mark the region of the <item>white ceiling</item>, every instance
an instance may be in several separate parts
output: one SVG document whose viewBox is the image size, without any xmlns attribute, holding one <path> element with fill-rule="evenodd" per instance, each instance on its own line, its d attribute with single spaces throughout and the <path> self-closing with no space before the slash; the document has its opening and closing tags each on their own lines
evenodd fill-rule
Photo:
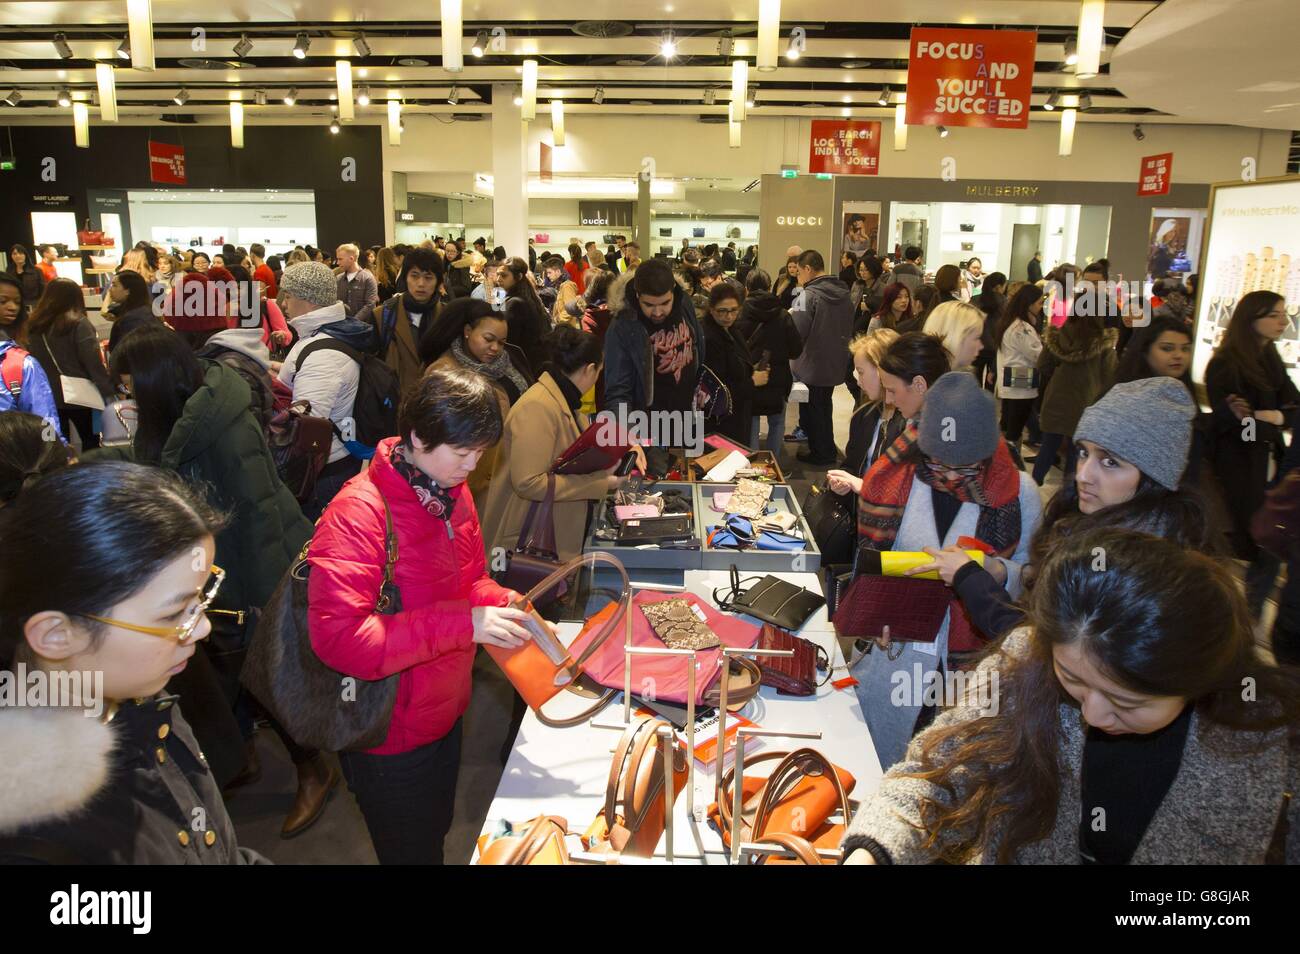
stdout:
<svg viewBox="0 0 1300 954">
<path fill-rule="evenodd" d="M 1130 98 L 1166 112 L 1210 122 L 1289 130 L 1300 129 L 1300 60 L 1295 49 L 1300 37 L 1300 0 L 1167 0 L 1124 37 L 1111 60 L 1111 83 Z"/>
<path fill-rule="evenodd" d="M 355 89 L 368 85 L 375 100 L 401 96 L 416 113 L 486 112 L 493 83 L 519 83 L 521 59 L 531 55 L 540 59 L 539 96 L 565 99 L 566 109 L 665 115 L 727 113 L 731 75 L 728 59 L 719 55 L 719 35 L 734 33 L 733 57 L 754 55 L 758 0 L 634 0 L 599 6 L 584 0 L 464 0 L 465 70 L 455 75 L 442 70 L 437 0 L 399 0 L 268 0 L 204 3 L 199 14 L 192 0 L 152 0 L 157 70 L 117 69 L 117 96 L 123 121 L 146 121 L 181 113 L 220 122 L 232 97 L 251 104 L 256 90 L 266 90 L 269 105 L 247 110 L 249 123 L 287 119 L 281 99 L 291 86 L 300 90 L 296 113 L 329 112 L 336 57 L 353 61 Z M 896 93 L 906 85 L 907 31 L 912 24 L 1038 28 L 1039 34 L 1034 104 L 1041 107 L 1050 91 L 1093 90 L 1093 110 L 1080 119 L 1118 122 L 1161 121 L 1136 102 L 1116 93 L 1107 74 L 1081 82 L 1063 65 L 1064 43 L 1077 27 L 1079 0 L 919 0 L 866 6 L 866 0 L 784 0 L 781 49 L 796 25 L 808 31 L 806 48 L 799 62 L 782 59 L 776 72 L 749 72 L 757 116 L 810 116 L 812 109 L 863 117 L 888 115 L 876 102 L 884 85 Z M 71 122 L 69 112 L 54 101 L 59 89 L 67 85 L 75 98 L 93 98 L 95 61 L 110 61 L 125 32 L 126 0 L 76 2 L 0 1 L 0 96 L 12 85 L 24 96 L 20 108 L 0 106 L 0 122 Z M 1109 51 L 1124 33 L 1160 5 L 1154 0 L 1110 0 L 1105 7 Z M 575 34 L 573 24 L 595 18 L 620 21 L 634 29 L 631 36 L 594 38 Z M 469 52 L 476 30 L 503 27 L 507 49 L 476 60 Z M 670 30 L 679 44 L 679 56 L 669 64 L 658 56 L 659 38 Z M 65 31 L 75 56 L 62 61 L 50 43 L 56 31 Z M 306 60 L 290 55 L 298 29 L 313 39 Z M 363 31 L 372 53 L 364 61 L 356 55 L 351 39 Z M 244 32 L 254 49 L 241 60 L 231 49 Z M 381 122 L 382 108 L 358 109 L 358 122 Z M 184 68 L 181 58 L 215 60 L 217 69 Z M 183 108 L 169 102 L 182 85 L 191 96 Z M 400 66 L 398 58 L 425 59 L 427 66 Z M 454 107 L 445 101 L 453 84 L 461 101 Z M 605 90 L 602 106 L 590 102 L 598 88 Z M 715 90 L 715 106 L 702 105 L 709 89 Z M 196 23 L 205 32 L 196 40 L 190 35 Z M 845 69 L 843 61 L 858 61 L 863 68 Z"/>
</svg>

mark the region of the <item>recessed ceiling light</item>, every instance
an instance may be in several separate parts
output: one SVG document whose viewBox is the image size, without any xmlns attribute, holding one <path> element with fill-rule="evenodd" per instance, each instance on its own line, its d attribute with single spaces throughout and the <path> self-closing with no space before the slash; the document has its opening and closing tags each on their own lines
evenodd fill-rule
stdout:
<svg viewBox="0 0 1300 954">
<path fill-rule="evenodd" d="M 248 38 L 246 34 L 241 34 L 239 41 L 234 45 L 233 50 L 236 56 L 243 58 L 247 56 L 253 49 L 253 44 Z"/>
<path fill-rule="evenodd" d="M 676 55 L 677 49 L 676 44 L 671 34 L 665 34 L 661 42 L 660 49 L 660 55 L 665 59 L 673 59 Z"/>
<path fill-rule="evenodd" d="M 399 66 L 411 68 L 420 68 L 427 67 L 430 63 L 426 60 L 417 58 L 399 58 L 397 62 Z"/>
<path fill-rule="evenodd" d="M 310 39 L 304 31 L 297 34 L 295 45 L 292 52 L 295 57 L 301 59 L 305 59 L 310 45 Z"/>
</svg>

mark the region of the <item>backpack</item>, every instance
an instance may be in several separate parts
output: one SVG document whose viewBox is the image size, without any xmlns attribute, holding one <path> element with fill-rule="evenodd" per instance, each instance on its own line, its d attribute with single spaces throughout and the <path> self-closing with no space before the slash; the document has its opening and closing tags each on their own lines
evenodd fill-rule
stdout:
<svg viewBox="0 0 1300 954">
<path fill-rule="evenodd" d="M 332 444 L 332 422 L 325 418 L 311 416 L 311 401 L 303 400 L 288 405 L 274 414 L 266 426 L 266 440 L 279 478 L 301 504 L 305 504 L 312 499 L 318 475 L 326 464 Z"/>
<path fill-rule="evenodd" d="M 347 447 L 350 454 L 361 459 L 371 458 L 378 441 L 398 434 L 397 415 L 401 392 L 397 373 L 380 358 L 360 351 L 334 338 L 325 335 L 303 348 L 295 362 L 295 374 L 299 370 L 306 358 L 317 351 L 326 350 L 340 351 L 360 365 L 360 376 L 356 398 L 351 416 L 355 424 L 355 434 L 348 436 L 343 435 L 335 424 L 334 432 Z"/>
<path fill-rule="evenodd" d="M 21 394 L 24 371 L 24 362 L 29 352 L 15 346 L 8 349 L 0 361 L 0 380 L 13 399 L 16 405 Z"/>
</svg>

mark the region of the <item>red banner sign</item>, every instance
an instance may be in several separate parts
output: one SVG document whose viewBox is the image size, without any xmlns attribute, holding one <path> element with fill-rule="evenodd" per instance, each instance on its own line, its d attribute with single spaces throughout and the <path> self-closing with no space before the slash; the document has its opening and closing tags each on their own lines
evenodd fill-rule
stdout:
<svg viewBox="0 0 1300 954">
<path fill-rule="evenodd" d="M 1169 194 L 1172 166 L 1172 152 L 1145 157 L 1141 160 L 1141 164 L 1138 188 L 1138 195 L 1143 196 Z"/>
<path fill-rule="evenodd" d="M 881 123 L 877 121 L 864 121 L 812 120 L 811 125 L 811 136 L 809 162 L 809 174 L 824 173 L 847 175 L 878 175 Z"/>
<path fill-rule="evenodd" d="M 150 175 L 151 182 L 186 185 L 187 181 L 185 168 L 184 147 L 177 145 L 157 142 L 150 140 L 148 144 Z"/>
<path fill-rule="evenodd" d="M 1009 128 L 1028 128 L 1036 43 L 1036 31 L 1015 31 L 932 28 L 912 28 L 910 42 L 906 113 L 907 124 Z"/>
</svg>

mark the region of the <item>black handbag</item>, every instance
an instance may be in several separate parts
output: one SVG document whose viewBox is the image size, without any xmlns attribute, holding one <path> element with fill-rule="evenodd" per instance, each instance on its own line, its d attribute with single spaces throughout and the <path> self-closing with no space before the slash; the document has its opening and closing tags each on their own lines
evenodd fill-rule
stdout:
<svg viewBox="0 0 1300 954">
<path fill-rule="evenodd" d="M 719 609 L 751 616 L 791 632 L 797 631 L 826 602 L 823 597 L 804 588 L 770 575 L 740 579 L 737 565 L 730 566 L 731 584 L 725 596 L 719 596 L 720 590 L 715 589 L 713 596 Z M 741 583 L 756 580 L 747 589 L 741 589 Z"/>
<path fill-rule="evenodd" d="M 555 491 L 555 474 L 547 473 L 547 491 L 543 500 L 531 503 L 514 550 L 507 552 L 507 566 L 502 576 L 501 585 L 522 594 L 526 594 L 563 564 L 556 550 L 553 510 Z M 562 599 L 568 592 L 568 580 L 561 580 L 550 592 L 544 605 Z"/>
<path fill-rule="evenodd" d="M 382 744 L 388 735 L 400 674 L 373 681 L 345 675 L 322 663 L 311 645 L 308 622 L 308 544 L 304 546 L 297 560 L 280 582 L 263 610 L 239 676 L 245 687 L 299 745 L 330 751 L 366 750 Z M 401 596 L 393 575 L 398 556 L 398 543 L 388 505 L 384 500 L 386 558 L 383 581 L 376 599 L 374 613 L 392 615 L 402 611 Z"/>
<path fill-rule="evenodd" d="M 827 607 L 828 619 L 833 621 L 841 599 L 852 581 L 854 576 L 852 564 L 832 564 L 822 563 L 819 572 Z"/>
<path fill-rule="evenodd" d="M 853 506 L 856 499 L 853 495 L 839 495 L 830 490 L 826 480 L 811 486 L 809 492 L 802 505 L 803 514 L 819 550 L 823 563 L 851 563 L 857 534 L 856 517 Z"/>
</svg>

